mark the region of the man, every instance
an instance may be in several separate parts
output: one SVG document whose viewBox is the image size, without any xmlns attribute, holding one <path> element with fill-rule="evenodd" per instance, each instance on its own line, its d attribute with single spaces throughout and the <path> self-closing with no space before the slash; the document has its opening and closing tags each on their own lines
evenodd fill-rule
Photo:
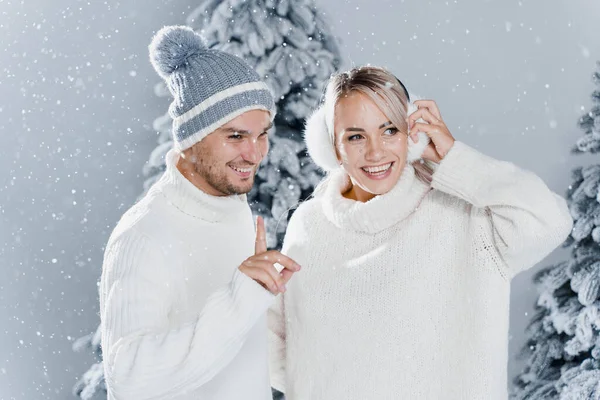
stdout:
<svg viewBox="0 0 600 400">
<path fill-rule="evenodd" d="M 100 305 L 105 377 L 109 399 L 232 399 L 271 400 L 268 372 L 265 312 L 276 295 L 285 290 L 285 284 L 299 267 L 295 262 L 276 251 L 267 251 L 263 220 L 257 220 L 256 241 L 252 216 L 245 195 L 251 189 L 255 174 L 268 149 L 267 134 L 275 114 L 274 100 L 266 85 L 244 61 L 227 53 L 206 48 L 201 37 L 187 27 L 164 27 L 154 38 L 150 46 L 150 56 L 154 67 L 165 80 L 174 98 L 169 110 L 173 120 L 174 148 L 166 156 L 166 172 L 144 198 L 124 215 L 113 232 L 106 247 L 100 289 Z M 281 274 L 274 266 L 275 262 L 285 267 Z"/>
</svg>

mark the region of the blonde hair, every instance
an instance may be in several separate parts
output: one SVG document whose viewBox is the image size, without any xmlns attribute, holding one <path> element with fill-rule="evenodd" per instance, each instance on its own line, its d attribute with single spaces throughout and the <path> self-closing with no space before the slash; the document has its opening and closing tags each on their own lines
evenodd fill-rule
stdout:
<svg viewBox="0 0 600 400">
<path fill-rule="evenodd" d="M 331 111 L 328 119 L 330 138 L 335 147 L 335 140 L 333 126 L 333 111 L 340 98 L 353 92 L 359 92 L 369 97 L 381 111 L 400 132 L 408 135 L 407 113 L 408 99 L 404 88 L 395 76 L 383 68 L 372 66 L 363 66 L 333 75 L 328 82 L 325 94 L 325 101 Z M 419 160 L 412 163 L 416 176 L 424 182 L 430 184 L 433 170 L 426 162 Z"/>
</svg>

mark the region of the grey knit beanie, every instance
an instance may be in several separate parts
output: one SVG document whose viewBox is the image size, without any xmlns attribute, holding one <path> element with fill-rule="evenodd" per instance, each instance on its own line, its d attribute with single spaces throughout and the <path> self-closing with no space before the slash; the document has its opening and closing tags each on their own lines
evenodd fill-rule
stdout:
<svg viewBox="0 0 600 400">
<path fill-rule="evenodd" d="M 269 112 L 273 121 L 276 111 L 273 96 L 268 87 L 248 64 L 240 58 L 222 51 L 207 48 L 204 39 L 190 28 L 183 26 L 166 26 L 156 33 L 149 47 L 151 63 L 157 72 L 165 81 L 174 99 L 169 108 L 169 113 L 173 120 L 172 131 L 175 149 L 184 150 L 201 141 L 204 137 L 238 116 L 250 110 L 265 110 Z"/>
</svg>

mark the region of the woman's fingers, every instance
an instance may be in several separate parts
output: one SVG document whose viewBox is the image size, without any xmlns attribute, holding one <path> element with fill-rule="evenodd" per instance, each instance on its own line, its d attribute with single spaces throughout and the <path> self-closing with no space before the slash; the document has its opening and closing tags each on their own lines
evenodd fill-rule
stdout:
<svg viewBox="0 0 600 400">
<path fill-rule="evenodd" d="M 423 132 L 431 139 L 431 143 L 426 148 L 423 157 L 431 160 L 437 162 L 441 161 L 452 147 L 455 141 L 445 125 L 441 126 L 424 123 L 416 123 L 409 132 L 410 137 L 415 143 L 418 142 L 418 132 Z M 434 155 L 430 150 L 436 153 Z"/>
<path fill-rule="evenodd" d="M 408 119 L 409 128 L 412 128 L 417 121 L 422 118 L 425 122 L 431 124 L 439 124 L 444 122 L 442 121 L 431 113 L 428 108 L 421 108 L 411 114 Z"/>
<path fill-rule="evenodd" d="M 409 134 L 412 138 L 416 138 L 418 132 L 422 132 L 426 133 L 429 137 L 431 137 L 437 133 L 441 132 L 440 131 L 439 127 L 436 125 L 427 124 L 427 123 L 416 122 L 411 129 L 410 128 Z"/>
<path fill-rule="evenodd" d="M 423 108 L 427 108 L 434 116 L 441 120 L 442 119 L 441 114 L 438 107 L 436 102 L 433 100 L 415 100 L 414 103 L 419 109 Z"/>
<path fill-rule="evenodd" d="M 419 108 L 415 112 L 410 115 L 408 120 L 409 126 L 409 135 L 413 142 L 418 142 L 418 133 L 423 132 L 431 139 L 431 143 L 426 147 L 423 153 L 423 158 L 431 160 L 435 162 L 440 162 L 445 156 L 454 144 L 454 139 L 448 128 L 442 118 L 438 107 L 435 101 L 431 100 L 417 100 L 413 103 Z M 421 118 L 423 122 L 416 122 Z"/>
</svg>

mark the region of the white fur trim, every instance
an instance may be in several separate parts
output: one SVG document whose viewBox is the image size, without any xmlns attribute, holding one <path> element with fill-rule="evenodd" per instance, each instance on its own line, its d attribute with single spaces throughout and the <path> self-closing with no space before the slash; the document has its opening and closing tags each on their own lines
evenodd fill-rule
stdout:
<svg viewBox="0 0 600 400">
<path fill-rule="evenodd" d="M 418 132 L 418 142 L 414 143 L 410 137 L 408 138 L 409 144 L 408 142 L 407 163 L 411 163 L 418 160 L 422 158 L 422 154 L 430 141 L 430 139 L 428 135 L 422 132 Z"/>
<path fill-rule="evenodd" d="M 418 132 L 418 142 L 415 144 L 409 136 L 408 140 L 408 144 L 407 163 L 411 163 L 418 160 L 422 158 L 423 152 L 429 143 L 430 139 L 428 135 L 423 132 Z M 419 99 L 413 93 L 409 93 L 411 100 L 407 108 L 407 117 L 411 115 L 414 112 L 418 110 L 418 107 L 412 102 Z M 416 122 L 425 122 L 424 120 L 420 119 Z"/>
<path fill-rule="evenodd" d="M 335 148 L 328 130 L 326 120 L 326 114 L 325 107 L 321 106 L 307 119 L 304 132 L 304 138 L 308 152 L 314 163 L 323 170 L 328 172 L 338 168 L 339 164 L 335 152 Z"/>
</svg>

